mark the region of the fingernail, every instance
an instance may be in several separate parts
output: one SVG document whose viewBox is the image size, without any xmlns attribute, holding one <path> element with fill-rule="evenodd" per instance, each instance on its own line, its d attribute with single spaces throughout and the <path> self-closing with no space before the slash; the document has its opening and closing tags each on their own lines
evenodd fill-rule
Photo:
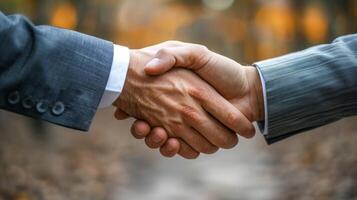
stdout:
<svg viewBox="0 0 357 200">
<path fill-rule="evenodd" d="M 153 59 L 146 64 L 146 68 L 153 68 L 157 66 L 160 62 L 160 59 L 156 58 Z"/>
</svg>

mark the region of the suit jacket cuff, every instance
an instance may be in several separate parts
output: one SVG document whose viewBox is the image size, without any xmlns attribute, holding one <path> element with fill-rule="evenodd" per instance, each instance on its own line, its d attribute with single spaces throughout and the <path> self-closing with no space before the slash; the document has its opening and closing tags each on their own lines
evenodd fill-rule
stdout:
<svg viewBox="0 0 357 200">
<path fill-rule="evenodd" d="M 0 12 L 1 35 L 1 39 L 6 42 L 0 43 L 1 49 L 5 49 L 0 56 L 0 63 L 1 67 L 0 80 L 1 85 L 0 96 L 0 108 L 38 119 L 48 121 L 59 125 L 81 130 L 88 130 L 90 126 L 104 92 L 105 88 L 110 72 L 113 59 L 113 43 L 73 31 L 47 26 L 35 26 L 24 17 L 17 15 L 7 17 Z"/>
<path fill-rule="evenodd" d="M 291 102 L 292 101 L 297 100 L 293 97 L 299 93 L 295 90 L 300 87 L 300 77 L 306 75 L 305 73 L 297 73 L 297 67 L 300 69 L 307 69 L 310 64 L 307 64 L 306 58 L 308 55 L 304 52 L 296 52 L 298 53 L 289 54 L 284 56 L 266 60 L 258 62 L 254 64 L 257 68 L 260 74 L 265 90 L 264 94 L 265 110 L 265 122 L 263 132 L 267 143 L 271 144 L 291 136 L 301 131 L 299 125 L 294 123 L 296 117 L 293 113 L 300 112 L 296 109 L 299 109 L 297 105 Z M 258 123 L 262 127 L 262 122 Z"/>
<path fill-rule="evenodd" d="M 267 135 L 268 135 L 268 117 L 267 102 L 266 87 L 264 78 L 260 69 L 257 65 L 253 64 L 257 69 L 261 80 L 262 88 L 264 103 L 264 121 L 261 121 L 257 122 L 258 126 L 258 127 L 260 131 L 264 136 Z"/>
<path fill-rule="evenodd" d="M 271 59 L 259 62 L 255 64 L 258 67 L 265 82 L 266 90 L 266 109 L 268 125 L 268 133 L 265 137 L 268 143 L 273 143 L 296 134 L 333 122 L 345 117 L 356 115 L 357 111 L 356 102 L 357 83 L 356 78 L 357 70 L 356 57 L 357 35 L 353 34 L 338 38 L 333 43 L 329 44 L 315 46 L 302 51 Z"/>
</svg>

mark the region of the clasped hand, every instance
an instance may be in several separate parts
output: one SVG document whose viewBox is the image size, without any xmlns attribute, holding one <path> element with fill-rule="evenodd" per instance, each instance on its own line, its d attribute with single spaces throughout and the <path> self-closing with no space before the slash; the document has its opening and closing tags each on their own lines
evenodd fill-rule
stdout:
<svg viewBox="0 0 357 200">
<path fill-rule="evenodd" d="M 215 152 L 220 148 L 229 149 L 237 145 L 238 137 L 236 133 L 246 138 L 254 137 L 255 131 L 252 122 L 263 119 L 264 113 L 260 77 L 255 67 L 243 66 L 228 58 L 215 53 L 200 45 L 172 41 L 138 50 L 131 50 L 129 69 L 123 91 L 114 104 L 117 108 L 115 115 L 117 119 L 121 120 L 131 116 L 138 120 L 133 124 L 131 132 L 138 139 L 145 138 L 146 145 L 152 148 L 160 148 L 160 153 L 168 158 L 178 154 L 187 159 L 197 158 L 200 153 L 211 154 Z"/>
</svg>

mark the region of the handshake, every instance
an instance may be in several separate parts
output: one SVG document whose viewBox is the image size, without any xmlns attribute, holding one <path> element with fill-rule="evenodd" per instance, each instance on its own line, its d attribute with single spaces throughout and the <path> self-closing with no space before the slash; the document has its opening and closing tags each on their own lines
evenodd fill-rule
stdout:
<svg viewBox="0 0 357 200">
<path fill-rule="evenodd" d="M 256 134 L 252 122 L 264 120 L 264 104 L 261 80 L 257 68 L 250 66 L 243 66 L 228 58 L 210 51 L 205 46 L 174 41 L 170 41 L 153 46 L 137 50 L 130 50 L 130 62 L 124 87 L 120 97 L 113 103 L 116 108 L 115 117 L 120 121 L 130 116 L 138 119 L 133 125 L 131 131 L 134 137 L 141 139 L 145 138 L 146 145 L 152 148 L 159 148 L 162 155 L 168 157 L 172 157 L 178 154 L 183 157 L 189 159 L 197 158 L 200 153 L 211 154 L 216 152 L 219 148 L 230 149 L 238 144 L 238 135 L 247 138 L 251 138 Z"/>
<path fill-rule="evenodd" d="M 0 43 L 0 84 L 0 108 L 13 112 L 72 128 L 87 131 L 97 108 L 112 104 L 117 107 L 116 118 L 121 120 L 130 116 L 137 119 L 132 128 L 133 137 L 144 138 L 149 148 L 159 148 L 162 155 L 169 157 L 178 154 L 187 159 L 197 158 L 200 153 L 212 154 L 220 148 L 233 148 L 238 142 L 237 134 L 246 138 L 252 138 L 256 132 L 251 122 L 258 121 L 260 126 L 264 125 L 263 133 L 268 145 L 305 131 L 325 125 L 346 117 L 357 115 L 357 33 L 339 37 L 329 44 L 318 45 L 301 51 L 257 62 L 255 66 L 243 66 L 230 59 L 215 53 L 200 45 L 172 41 L 141 49 L 128 52 L 126 48 L 115 46 L 110 42 L 71 31 L 45 26 L 35 26 L 21 15 L 5 16 L 0 10 L 0 36 L 4 42 Z M 129 52 L 130 56 L 129 66 L 127 62 Z"/>
</svg>

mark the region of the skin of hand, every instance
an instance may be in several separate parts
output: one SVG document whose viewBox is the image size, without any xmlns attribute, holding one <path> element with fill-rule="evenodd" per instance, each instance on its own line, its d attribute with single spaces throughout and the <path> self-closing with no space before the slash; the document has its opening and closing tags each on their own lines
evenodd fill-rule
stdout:
<svg viewBox="0 0 357 200">
<path fill-rule="evenodd" d="M 159 75 L 164 73 L 175 67 L 180 67 L 192 70 L 202 78 L 209 83 L 224 97 L 228 100 L 248 118 L 251 122 L 264 120 L 264 106 L 261 81 L 256 67 L 243 66 L 236 62 L 228 58 L 208 50 L 206 47 L 199 45 L 179 42 L 175 42 L 176 46 L 160 49 L 153 60 L 148 63 L 145 68 L 145 72 L 150 75 Z M 139 120 L 134 123 L 132 128 L 132 132 L 135 137 L 142 138 L 146 137 L 147 145 L 150 146 L 161 144 L 165 144 L 161 146 L 161 154 L 165 156 L 174 156 L 174 152 L 180 147 L 174 139 L 167 137 L 165 130 L 156 128 L 152 130 L 148 124 L 144 121 Z M 250 138 L 254 136 L 253 134 L 240 133 L 240 135 Z M 163 139 L 155 143 L 152 138 L 159 138 Z M 166 142 L 165 138 L 169 138 Z"/>
<path fill-rule="evenodd" d="M 191 71 L 180 69 L 174 69 L 160 76 L 150 76 L 145 73 L 144 66 L 162 49 L 174 47 L 176 43 L 167 42 L 162 44 L 142 49 L 130 51 L 130 62 L 127 76 L 121 96 L 112 104 L 119 109 L 115 114 L 118 119 L 122 119 L 131 116 L 144 121 L 149 124 L 138 122 L 132 127 L 132 133 L 138 133 L 142 130 L 146 131 L 153 127 L 163 127 L 161 128 L 154 128 L 155 137 L 148 137 L 147 143 L 149 147 L 156 148 L 161 147 L 161 152 L 167 152 L 167 156 L 178 154 L 189 159 L 197 158 L 200 152 L 208 154 L 216 152 L 220 148 L 232 148 L 237 144 L 238 140 L 237 136 L 234 132 L 237 128 L 246 133 L 254 132 L 254 128 L 248 119 L 241 113 L 229 102 L 218 93 L 208 84 Z M 149 145 L 151 140 L 156 145 Z M 134 136 L 140 139 L 140 134 Z M 239 127 L 235 124 L 242 124 Z"/>
</svg>

